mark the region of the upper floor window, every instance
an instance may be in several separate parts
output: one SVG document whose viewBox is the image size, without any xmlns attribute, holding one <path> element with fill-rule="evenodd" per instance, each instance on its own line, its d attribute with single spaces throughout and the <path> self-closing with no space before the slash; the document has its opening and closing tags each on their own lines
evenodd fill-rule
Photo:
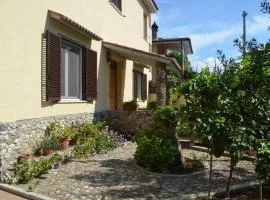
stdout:
<svg viewBox="0 0 270 200">
<path fill-rule="evenodd" d="M 147 32 L 147 26 L 148 28 L 147 23 L 147 16 L 144 12 L 143 19 L 143 36 L 146 41 L 147 39 L 147 35 L 148 37 Z"/>
<path fill-rule="evenodd" d="M 122 11 L 122 0 L 111 0 L 112 3 L 121 11 Z"/>
</svg>

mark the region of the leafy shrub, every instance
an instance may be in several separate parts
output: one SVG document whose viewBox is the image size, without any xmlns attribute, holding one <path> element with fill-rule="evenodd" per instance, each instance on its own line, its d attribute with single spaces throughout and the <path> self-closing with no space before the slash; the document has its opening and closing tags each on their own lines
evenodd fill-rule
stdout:
<svg viewBox="0 0 270 200">
<path fill-rule="evenodd" d="M 47 128 L 45 132 L 45 135 L 46 137 L 59 138 L 61 134 L 61 129 L 62 129 L 60 124 L 57 122 L 52 122 Z"/>
<path fill-rule="evenodd" d="M 179 108 L 172 106 L 164 106 L 160 108 L 159 109 L 156 115 L 156 121 L 158 122 L 166 128 L 169 128 L 176 125 L 178 121 L 180 116 L 180 112 Z"/>
<path fill-rule="evenodd" d="M 44 149 L 49 149 L 56 150 L 58 146 L 58 141 L 54 138 L 46 138 L 42 141 L 41 146 L 41 148 Z"/>
<path fill-rule="evenodd" d="M 113 148 L 116 146 L 115 141 L 116 140 L 114 136 L 108 135 L 107 133 L 103 132 L 96 132 L 95 129 L 90 128 L 92 126 L 86 126 L 90 129 L 86 129 L 91 131 L 87 133 L 84 133 L 88 136 L 87 137 L 82 145 L 75 147 L 72 153 L 75 158 L 81 158 L 85 157 L 90 154 L 97 153 L 98 153 L 103 149 L 108 149 Z"/>
<path fill-rule="evenodd" d="M 171 169 L 180 164 L 180 155 L 178 150 L 178 146 L 174 142 L 172 137 L 159 134 L 153 131 L 148 132 L 144 132 L 139 134 L 135 136 L 135 140 L 138 145 L 134 156 L 137 164 L 151 171 L 158 172 L 167 172 Z"/>
<path fill-rule="evenodd" d="M 263 182 L 269 186 L 270 186 L 270 144 L 268 143 L 262 143 L 260 148 L 258 149 L 258 153 L 256 161 L 256 172 L 258 173 L 259 179 L 263 181 Z"/>
<path fill-rule="evenodd" d="M 52 170 L 52 164 L 53 164 L 52 160 L 48 159 L 42 159 L 38 161 L 31 160 L 31 161 L 26 160 L 19 162 L 13 164 L 13 170 L 19 184 L 20 183 L 26 183 L 33 179 L 34 178 L 39 177 L 44 174 L 46 174 L 51 168 Z"/>
<path fill-rule="evenodd" d="M 147 109 L 154 110 L 158 109 L 157 108 L 157 102 L 155 101 L 151 102 L 148 102 Z"/>
</svg>

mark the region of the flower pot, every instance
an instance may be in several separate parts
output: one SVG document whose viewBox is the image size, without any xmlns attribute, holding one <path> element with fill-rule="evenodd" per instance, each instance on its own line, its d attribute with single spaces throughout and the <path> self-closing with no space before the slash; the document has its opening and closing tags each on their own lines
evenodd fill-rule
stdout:
<svg viewBox="0 0 270 200">
<path fill-rule="evenodd" d="M 70 139 L 69 145 L 74 146 L 75 145 L 79 145 L 80 144 L 80 140 L 78 139 L 72 139 L 71 141 Z"/>
<path fill-rule="evenodd" d="M 31 159 L 31 154 L 25 153 L 20 153 L 19 157 L 17 158 L 17 162 L 21 162 L 22 161 Z"/>
<path fill-rule="evenodd" d="M 51 154 L 52 154 L 53 150 L 51 149 L 46 148 L 42 149 L 43 156 L 47 156 Z"/>
<path fill-rule="evenodd" d="M 61 138 L 59 142 L 59 145 L 60 149 L 66 149 L 70 146 L 69 145 L 70 140 L 66 138 Z"/>
<path fill-rule="evenodd" d="M 127 104 L 129 105 L 124 104 L 123 106 L 123 110 L 130 111 L 138 111 L 139 106 L 136 104 Z"/>
</svg>

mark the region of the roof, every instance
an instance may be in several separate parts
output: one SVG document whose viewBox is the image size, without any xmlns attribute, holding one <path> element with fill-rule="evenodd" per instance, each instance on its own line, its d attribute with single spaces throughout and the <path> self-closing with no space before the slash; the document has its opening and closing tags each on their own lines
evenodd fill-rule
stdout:
<svg viewBox="0 0 270 200">
<path fill-rule="evenodd" d="M 158 11 L 158 7 L 155 1 L 156 0 L 140 0 L 146 5 L 144 6 L 148 6 L 147 7 L 151 13 L 156 13 Z"/>
<path fill-rule="evenodd" d="M 158 9 L 159 11 L 159 9 L 155 1 L 156 0 L 151 0 L 154 5 L 157 11 Z"/>
<path fill-rule="evenodd" d="M 64 15 L 56 12 L 54 11 L 49 10 L 48 13 L 49 16 L 53 19 L 67 26 L 68 26 L 78 32 L 79 32 L 84 35 L 98 41 L 103 40 L 101 37 L 94 33 L 78 23 Z"/>
<path fill-rule="evenodd" d="M 174 47 L 181 48 L 181 45 L 184 45 L 184 47 L 188 54 L 193 54 L 193 50 L 191 42 L 191 39 L 187 37 L 185 38 L 159 38 L 155 40 L 152 41 L 153 44 L 161 45 L 165 45 L 169 46 L 173 44 L 174 44 Z"/>
<path fill-rule="evenodd" d="M 167 65 L 167 68 L 174 71 L 179 72 L 181 72 L 181 67 L 178 63 L 174 58 L 170 58 L 166 56 L 145 51 L 126 46 L 108 42 L 103 41 L 102 43 L 103 47 L 104 47 L 113 52 L 127 59 L 135 61 L 141 63 L 145 65 L 150 65 L 154 67 L 156 64 L 156 62 L 161 62 Z"/>
</svg>

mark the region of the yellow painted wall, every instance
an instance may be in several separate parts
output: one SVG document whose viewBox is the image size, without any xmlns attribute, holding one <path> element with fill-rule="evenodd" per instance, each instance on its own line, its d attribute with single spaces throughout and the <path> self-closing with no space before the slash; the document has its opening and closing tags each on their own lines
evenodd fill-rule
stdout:
<svg viewBox="0 0 270 200">
<path fill-rule="evenodd" d="M 109 65 L 106 60 L 106 50 L 101 47 L 101 42 L 91 40 L 49 19 L 47 15 L 48 10 L 58 12 L 72 19 L 90 30 L 100 36 L 106 41 L 117 43 L 147 51 L 149 50 L 149 43 L 143 39 L 143 13 L 145 12 L 141 4 L 136 0 L 123 0 L 122 7 L 122 15 L 114 8 L 108 0 L 44 0 L 40 1 L 34 0 L 1 0 L 0 11 L 1 15 L 0 22 L 0 92 L 0 122 L 10 121 L 48 116 L 71 114 L 86 112 L 95 112 L 108 110 L 108 74 Z M 98 52 L 98 101 L 93 103 L 71 103 L 48 105 L 42 101 L 42 88 L 45 86 L 41 84 L 42 64 L 42 35 L 47 28 L 56 33 L 60 32 L 65 35 L 75 40 L 85 44 L 90 48 Z M 133 62 L 126 61 L 124 93 L 124 100 L 130 100 L 132 97 L 131 91 L 132 83 L 132 70 Z"/>
</svg>

